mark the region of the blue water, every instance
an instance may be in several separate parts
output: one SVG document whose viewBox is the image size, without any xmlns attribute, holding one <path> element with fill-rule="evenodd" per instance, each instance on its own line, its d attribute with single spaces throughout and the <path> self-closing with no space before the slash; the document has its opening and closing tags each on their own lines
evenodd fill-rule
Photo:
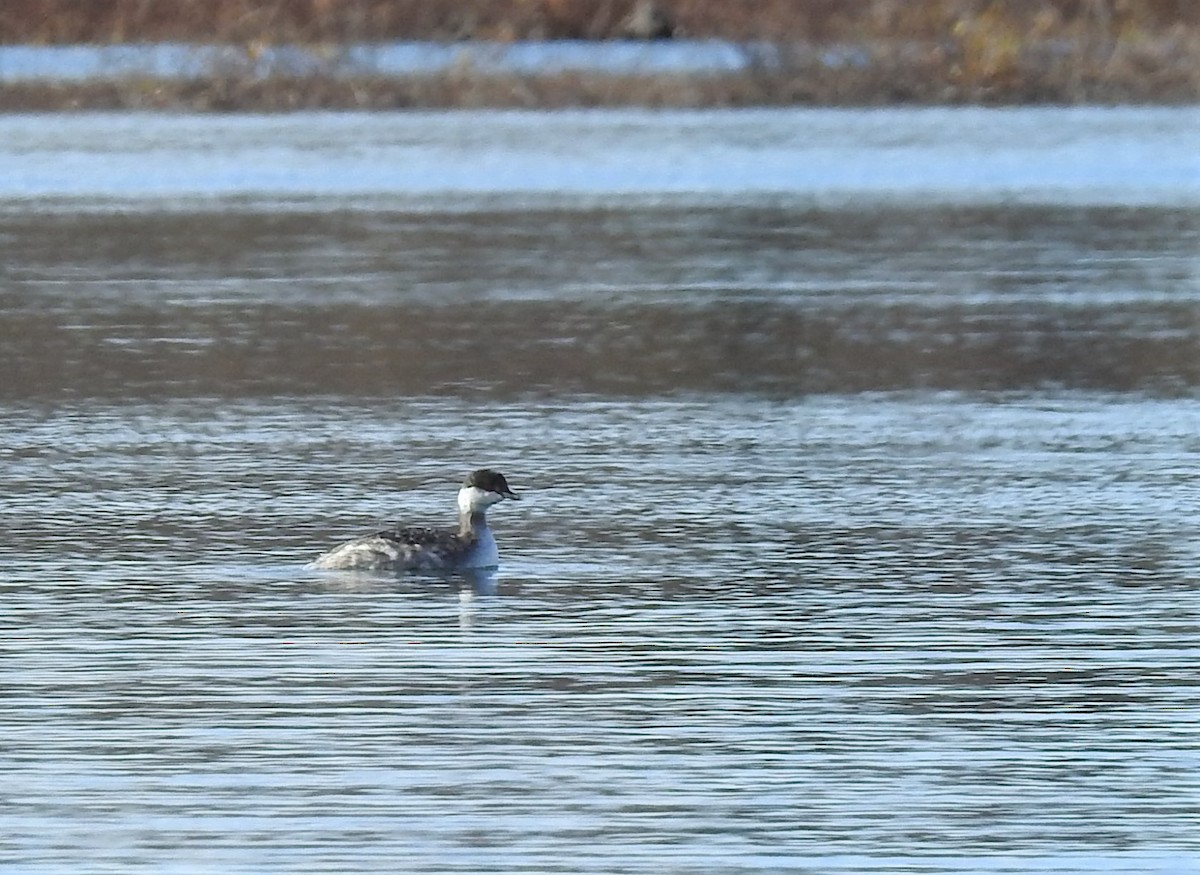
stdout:
<svg viewBox="0 0 1200 875">
<path fill-rule="evenodd" d="M 476 209 L 509 205 L 736 204 L 774 202 L 809 205 L 900 203 L 1194 206 L 1200 199 L 1200 110 L 1193 108 L 1084 109 L 1011 109 L 648 111 L 338 113 L 264 116 L 188 116 L 137 114 L 23 115 L 0 117 L 0 200 L 19 201 L 134 204 L 161 208 L 183 201 L 193 208 L 215 201 L 221 208 L 263 202 L 278 210 L 297 200 L 306 206 Z"/>
<path fill-rule="evenodd" d="M 421 42 L 367 43 L 338 46 L 232 46 L 173 43 L 45 46 L 0 45 L 0 82 L 43 81 L 70 82 L 148 78 L 178 80 L 233 73 L 248 77 L 324 75 L 328 77 L 442 75 L 464 69 L 513 75 L 562 73 L 706 75 L 744 71 L 765 63 L 778 62 L 778 50 L 770 45 L 730 43 L 722 40 L 680 40 L 654 42 L 614 41 Z M 836 46 L 809 50 L 830 67 L 864 64 L 869 56 L 863 47 Z"/>
<path fill-rule="evenodd" d="M 1200 230 L 1190 109 L 224 116 L 8 116 L 0 126 L 0 444 L 5 532 L 0 548 L 0 870 L 18 872 L 420 872 L 1191 873 L 1200 871 L 1200 625 L 1197 620 L 1200 423 Z M 339 540 L 394 522 L 452 524 L 457 482 L 481 464 L 500 468 L 523 498 L 491 512 L 503 563 L 493 588 L 469 581 L 310 572 L 303 564 Z"/>
</svg>

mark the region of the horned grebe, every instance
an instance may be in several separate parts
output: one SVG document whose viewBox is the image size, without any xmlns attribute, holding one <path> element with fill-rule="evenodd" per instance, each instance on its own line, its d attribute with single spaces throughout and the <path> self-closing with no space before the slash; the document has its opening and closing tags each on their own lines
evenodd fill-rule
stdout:
<svg viewBox="0 0 1200 875">
<path fill-rule="evenodd" d="M 490 469 L 480 469 L 469 475 L 458 492 L 459 526 L 457 531 L 418 527 L 410 527 L 384 530 L 349 541 L 323 554 L 308 565 L 312 568 L 330 570 L 456 571 L 494 569 L 498 564 L 498 548 L 486 520 L 486 509 L 506 498 L 519 501 L 519 496 L 510 489 L 503 475 Z"/>
</svg>

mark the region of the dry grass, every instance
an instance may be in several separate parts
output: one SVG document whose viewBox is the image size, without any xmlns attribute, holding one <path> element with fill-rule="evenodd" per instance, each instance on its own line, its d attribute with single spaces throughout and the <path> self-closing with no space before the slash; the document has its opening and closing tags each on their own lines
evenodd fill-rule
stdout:
<svg viewBox="0 0 1200 875">
<path fill-rule="evenodd" d="M 195 82 L 127 81 L 78 84 L 26 83 L 0 86 L 0 108 L 182 108 L 223 110 L 357 107 L 646 105 L 651 106 L 988 102 L 1184 102 L 1200 100 L 1200 3 L 1193 0 L 663 0 L 684 35 L 808 47 L 809 51 L 778 48 L 775 63 L 753 63 L 747 72 L 709 76 L 562 74 L 534 76 L 498 75 L 466 70 L 403 79 L 322 77 L 259 79 L 224 69 Z M 173 4 L 139 0 L 6 0 L 0 6 L 0 42 L 37 44 L 178 41 L 243 45 L 251 56 L 258 46 L 408 39 L 603 39 L 615 35 L 635 0 L 273 0 L 195 0 Z M 849 42 L 867 49 L 867 64 L 819 64 L 811 47 Z"/>
<path fill-rule="evenodd" d="M 41 44 L 146 41 L 299 43 L 411 39 L 601 39 L 614 36 L 636 0 L 302 0 L 189 0 L 185 4 L 146 0 L 6 0 L 0 7 L 0 42 Z M 960 29 L 992 31 L 1013 37 L 1105 31 L 1112 36 L 1161 33 L 1178 27 L 1200 29 L 1200 5 L 1192 0 L 660 0 L 686 36 L 752 39 L 824 41 L 895 38 L 938 39 Z"/>
</svg>

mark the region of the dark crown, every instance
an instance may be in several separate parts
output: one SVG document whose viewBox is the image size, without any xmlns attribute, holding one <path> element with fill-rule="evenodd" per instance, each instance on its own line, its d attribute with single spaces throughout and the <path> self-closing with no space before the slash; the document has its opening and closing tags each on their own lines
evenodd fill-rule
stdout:
<svg viewBox="0 0 1200 875">
<path fill-rule="evenodd" d="M 464 483 L 464 487 L 474 487 L 510 498 L 518 497 L 510 488 L 503 474 L 490 469 L 479 469 L 470 474 Z"/>
</svg>

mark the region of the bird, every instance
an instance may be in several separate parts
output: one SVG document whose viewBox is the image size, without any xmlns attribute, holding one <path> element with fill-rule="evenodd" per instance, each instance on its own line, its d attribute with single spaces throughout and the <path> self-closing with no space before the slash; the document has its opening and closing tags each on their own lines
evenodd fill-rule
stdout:
<svg viewBox="0 0 1200 875">
<path fill-rule="evenodd" d="M 627 39 L 646 40 L 667 40 L 676 36 L 677 29 L 673 18 L 663 4 L 654 0 L 638 0 L 637 4 L 619 26 L 620 34 Z"/>
<path fill-rule="evenodd" d="M 496 570 L 499 562 L 498 548 L 487 522 L 486 513 L 490 507 L 505 499 L 516 500 L 520 498 L 509 486 L 504 474 L 484 467 L 469 474 L 459 490 L 457 498 L 459 522 L 458 530 L 423 527 L 404 527 L 381 530 L 346 542 L 324 553 L 311 562 L 308 567 L 320 570 L 388 570 L 398 572 L 443 572 Z"/>
</svg>

